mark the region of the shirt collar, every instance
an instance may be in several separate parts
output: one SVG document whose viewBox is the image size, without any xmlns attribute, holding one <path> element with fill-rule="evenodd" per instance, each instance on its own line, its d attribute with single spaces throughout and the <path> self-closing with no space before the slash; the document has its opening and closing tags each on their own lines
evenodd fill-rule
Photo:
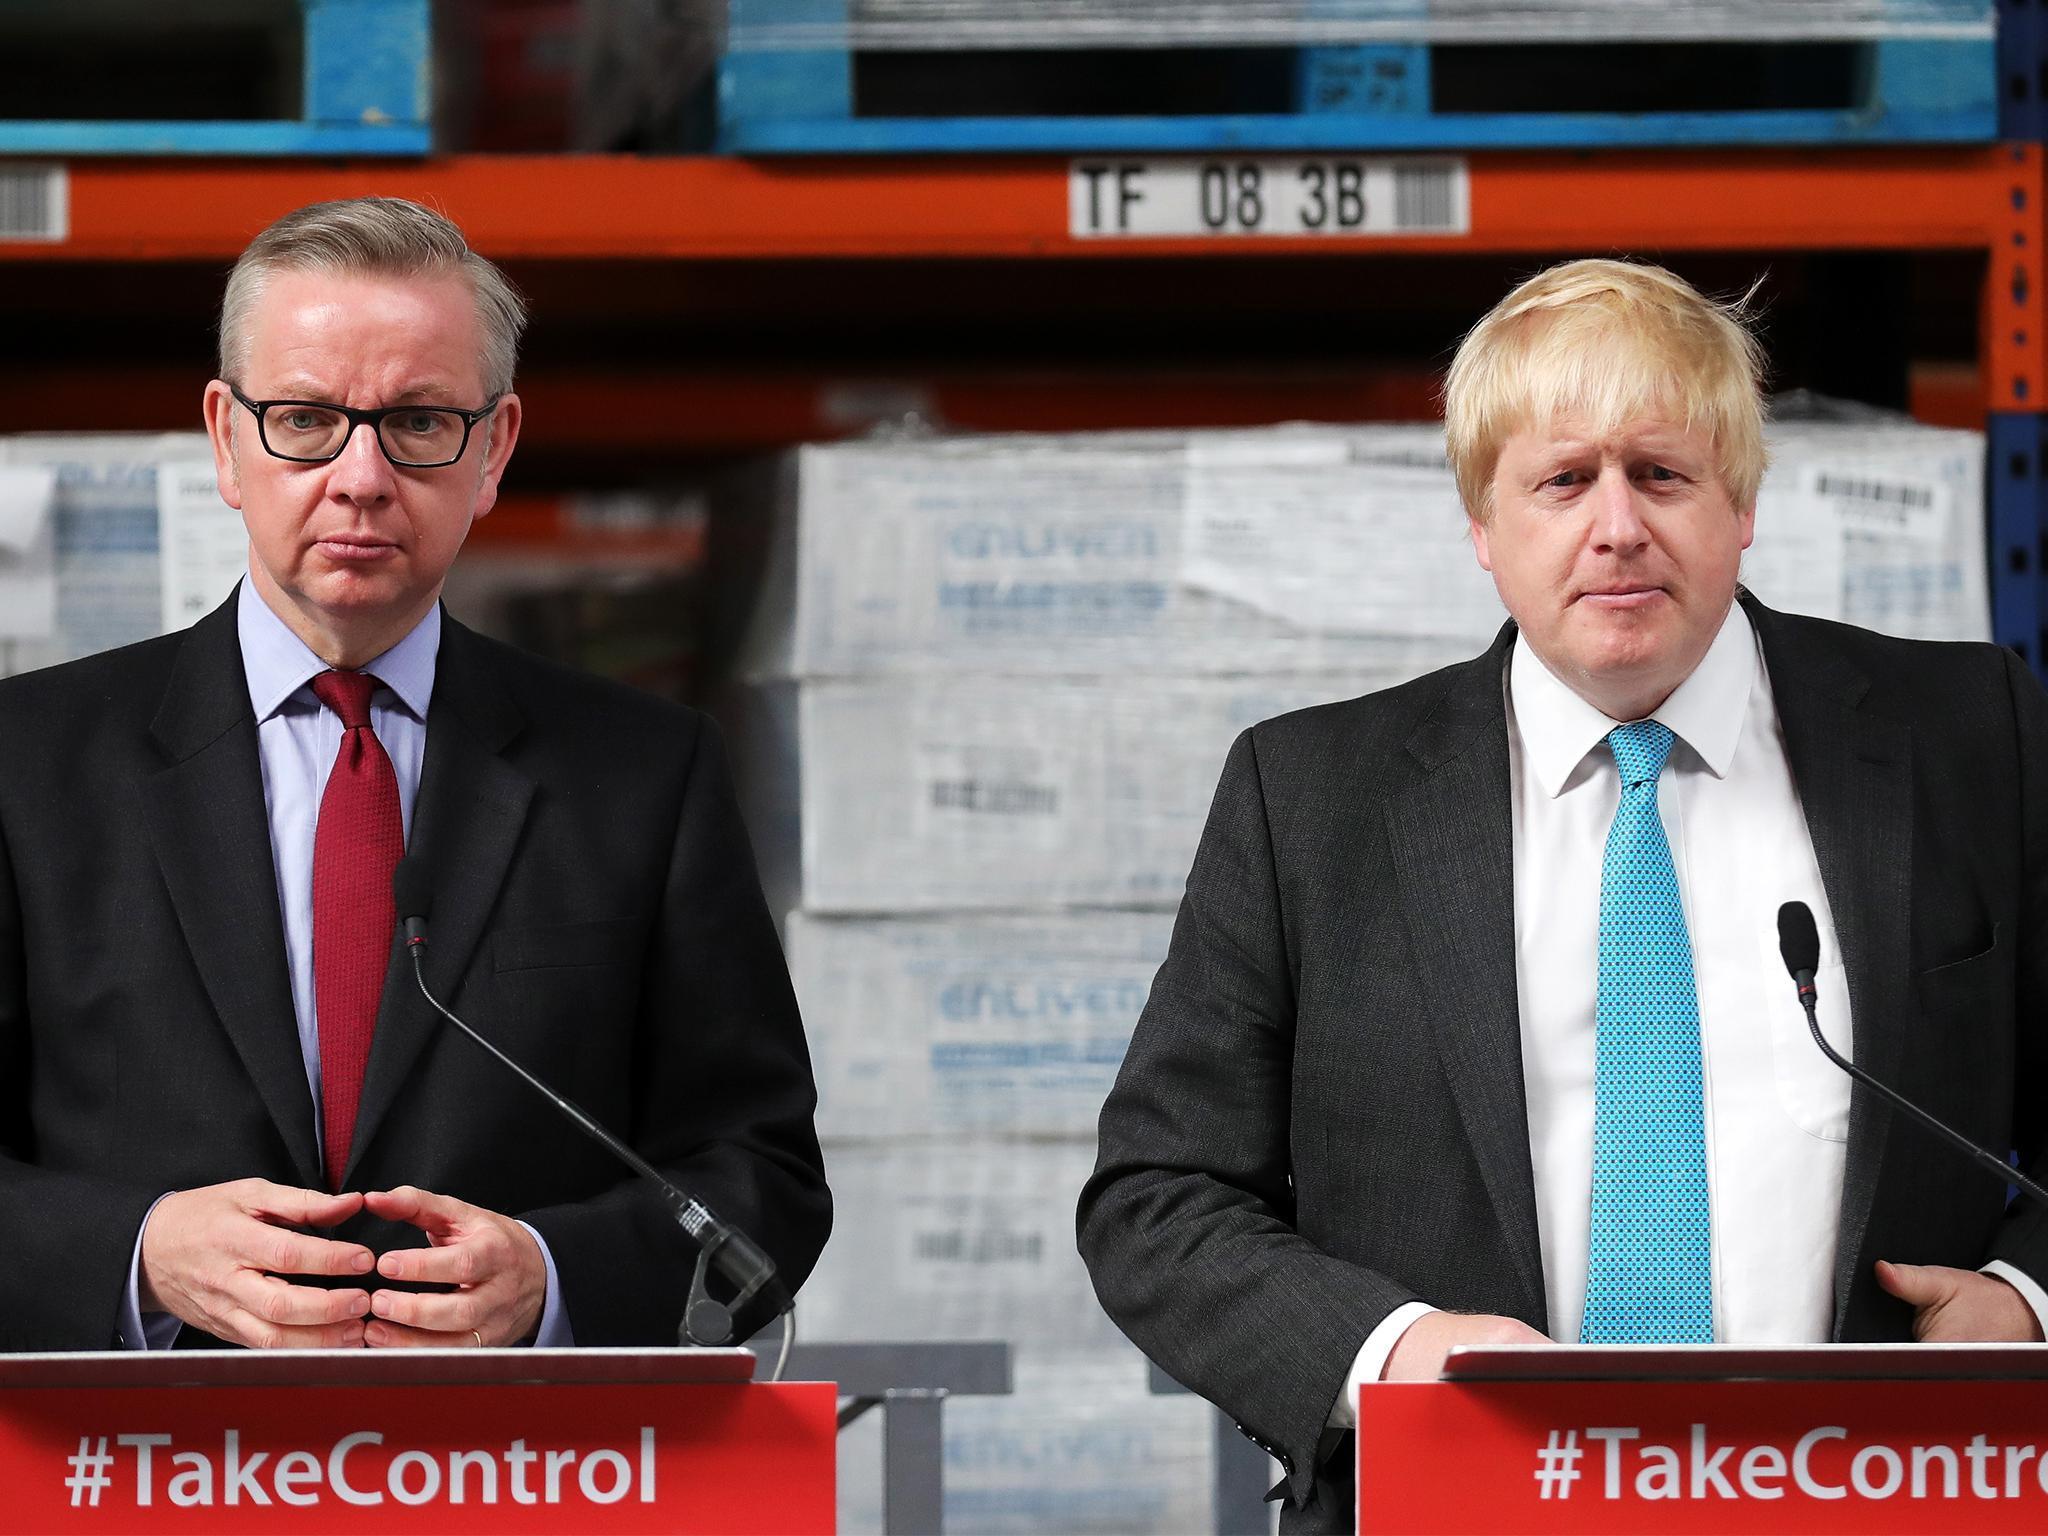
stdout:
<svg viewBox="0 0 2048 1536">
<path fill-rule="evenodd" d="M 252 708 L 259 723 L 275 714 L 314 677 L 330 669 L 254 591 L 251 581 L 240 582 L 237 601 L 238 636 Z M 441 608 L 437 601 L 406 636 L 361 668 L 373 674 L 417 720 L 424 721 L 433 689 L 441 628 Z"/>
<path fill-rule="evenodd" d="M 1700 664 L 1651 715 L 1687 744 L 1716 778 L 1724 777 L 1732 764 L 1759 664 L 1753 629 L 1739 602 L 1734 604 Z M 1559 796 L 1576 767 L 1618 724 L 1555 677 L 1532 650 L 1525 634 L 1517 634 L 1510 666 L 1509 696 L 1525 762 L 1547 795 Z"/>
</svg>

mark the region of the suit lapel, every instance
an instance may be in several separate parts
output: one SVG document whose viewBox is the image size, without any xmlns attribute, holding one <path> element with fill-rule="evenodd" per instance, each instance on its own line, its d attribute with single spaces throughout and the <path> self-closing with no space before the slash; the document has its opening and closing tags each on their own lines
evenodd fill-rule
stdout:
<svg viewBox="0 0 2048 1536">
<path fill-rule="evenodd" d="M 1779 616 L 1747 596 L 1744 603 L 1761 638 L 1791 770 L 1842 950 L 1854 1024 L 1853 1058 L 1880 1081 L 1893 1083 L 1902 1047 L 1903 1021 L 1899 1006 L 1909 982 L 1910 888 L 1914 804 L 1910 731 L 1902 725 L 1873 717 L 1857 708 L 1871 681 L 1841 658 L 1811 645 Z M 1867 1237 L 1893 1112 L 1883 1101 L 1858 1086 L 1853 1094 L 1836 1266 L 1836 1332 L 1843 1326 L 1852 1292 L 1871 1271 Z"/>
<path fill-rule="evenodd" d="M 1514 941 L 1513 843 L 1503 673 L 1515 633 L 1510 624 L 1486 655 L 1458 670 L 1435 708 L 1410 738 L 1409 749 L 1424 771 L 1420 780 L 1389 800 L 1386 815 L 1398 894 L 1440 1056 L 1526 1302 L 1525 1315 L 1548 1327 L 1527 1128 Z"/>
<path fill-rule="evenodd" d="M 500 756 L 526 723 L 477 637 L 444 614 L 421 778 L 407 852 L 429 864 L 434 901 L 423 971 L 436 996 L 451 1006 L 501 892 L 535 789 L 534 781 Z M 409 958 L 394 938 L 345 1179 L 347 1185 L 427 1045 L 446 1026 L 419 995 Z"/>
<path fill-rule="evenodd" d="M 145 787 L 149 836 L 172 902 L 204 987 L 285 1144 L 302 1185 L 325 1187 L 315 1150 L 314 1111 L 295 1020 L 257 744 L 232 599 L 193 627 L 178 654 L 172 677 L 150 731 L 171 762 Z"/>
</svg>

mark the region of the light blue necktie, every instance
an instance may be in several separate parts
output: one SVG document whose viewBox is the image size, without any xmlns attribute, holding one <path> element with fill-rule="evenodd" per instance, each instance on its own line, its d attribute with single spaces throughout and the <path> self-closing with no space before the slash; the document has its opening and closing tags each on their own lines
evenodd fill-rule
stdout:
<svg viewBox="0 0 2048 1536">
<path fill-rule="evenodd" d="M 1581 1342 L 1712 1342 L 1712 1289 L 1699 1020 L 1691 949 L 1675 869 L 1658 807 L 1657 780 L 1675 740 L 1672 731 L 1653 720 L 1618 726 L 1607 738 L 1620 773 L 1622 792 L 1606 846 L 1602 878 L 1598 964 L 1598 1038 L 1588 1281 Z"/>
</svg>

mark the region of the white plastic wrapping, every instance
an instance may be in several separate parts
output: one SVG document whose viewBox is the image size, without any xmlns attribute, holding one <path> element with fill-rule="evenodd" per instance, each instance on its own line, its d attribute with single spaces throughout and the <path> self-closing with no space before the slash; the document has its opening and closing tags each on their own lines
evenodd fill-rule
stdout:
<svg viewBox="0 0 2048 1536">
<path fill-rule="evenodd" d="M 163 566 L 159 533 L 159 469 L 167 463 L 209 464 L 210 450 L 203 434 L 39 434 L 0 438 L 0 464 L 47 467 L 56 473 L 55 495 L 51 510 L 55 586 L 54 627 L 47 637 L 0 642 L 0 674 L 31 670 L 155 636 L 164 630 Z"/>
<path fill-rule="evenodd" d="M 1504 616 L 1485 576 L 1476 569 L 1436 429 L 1422 425 L 1121 436 L 1006 436 L 804 447 L 785 465 L 777 489 L 788 559 L 761 610 L 746 667 L 752 674 L 809 677 L 935 671 L 1035 673 L 1400 672 L 1441 654 L 1445 640 L 1468 649 L 1490 637 Z"/>
<path fill-rule="evenodd" d="M 786 938 L 790 967 L 806 1024 L 819 1091 L 818 1128 L 834 1139 L 964 1134 L 1090 1137 L 1170 939 L 1173 917 L 1167 912 L 1092 911 L 1025 918 L 949 914 L 934 918 L 833 919 L 797 913 L 790 918 Z"/>
<path fill-rule="evenodd" d="M 810 912 L 867 913 L 1175 904 L 1181 893 L 1226 753 L 1240 730 L 1276 714 L 1385 687 L 1393 674 L 1312 676 L 999 679 L 937 676 L 828 681 L 801 685 L 799 730 L 803 907 Z"/>
<path fill-rule="evenodd" d="M 1744 579 L 1764 601 L 1787 610 L 1845 621 L 1895 635 L 1933 639 L 1989 639 L 1983 435 L 1899 422 L 1887 425 L 1785 424 L 1772 432 L 1773 463 L 1759 497 L 1755 542 L 1744 561 Z"/>
<path fill-rule="evenodd" d="M 811 0 L 810 4 L 731 0 L 730 43 L 735 50 L 826 48 L 885 49 L 1234 46 L 1420 42 L 1467 43 L 1570 41 L 1876 40 L 1908 38 L 1989 38 L 1994 28 L 1991 0 Z"/>
<path fill-rule="evenodd" d="M 939 672 L 1116 676 L 1319 672 L 1391 679 L 1484 647 L 1505 616 L 1487 576 L 1477 568 L 1436 427 L 1387 425 L 1123 436 L 992 437 L 803 448 L 790 457 L 779 485 L 788 565 L 762 608 L 747 666 L 754 674 L 809 678 Z M 1777 428 L 1746 578 L 1767 603 L 1907 635 L 1952 639 L 1988 636 L 1981 435 L 1890 424 L 1797 423 Z"/>
<path fill-rule="evenodd" d="M 835 1205 L 833 1232 L 816 1271 L 801 1293 L 805 1339 L 960 1341 L 999 1339 L 1030 1345 L 1100 1349 L 1116 1346 L 1122 1337 L 1100 1308 L 1076 1247 L 1075 1214 L 1079 1193 L 1094 1164 L 1093 1140 L 1017 1141 L 992 1138 L 948 1138 L 866 1143 L 826 1142 L 825 1161 Z"/>
</svg>

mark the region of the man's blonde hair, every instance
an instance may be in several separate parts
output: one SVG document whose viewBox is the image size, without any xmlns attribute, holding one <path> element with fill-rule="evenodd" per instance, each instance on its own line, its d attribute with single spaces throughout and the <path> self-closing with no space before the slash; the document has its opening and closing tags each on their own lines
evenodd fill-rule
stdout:
<svg viewBox="0 0 2048 1536">
<path fill-rule="evenodd" d="M 1467 514 L 1482 522 L 1491 517 L 1492 478 L 1503 442 L 1519 431 L 1568 419 L 1601 436 L 1637 421 L 1657 417 L 1704 433 L 1714 445 L 1722 485 L 1738 510 L 1753 505 L 1768 460 L 1763 433 L 1763 352 L 1749 328 L 1749 299 L 1716 303 L 1663 267 L 1588 258 L 1551 267 L 1518 286 L 1466 335 L 1452 363 L 1444 390 L 1447 452 Z"/>
<path fill-rule="evenodd" d="M 285 215 L 257 235 L 237 261 L 225 286 L 220 317 L 219 377 L 238 384 L 248 356 L 250 316 L 269 275 L 283 271 L 406 278 L 451 275 L 466 280 L 474 298 L 481 339 L 481 365 L 487 395 L 502 395 L 512 390 L 518 347 L 526 321 L 526 303 L 495 264 L 471 250 L 458 226 L 438 212 L 408 200 L 373 196 L 312 204 Z"/>
</svg>

